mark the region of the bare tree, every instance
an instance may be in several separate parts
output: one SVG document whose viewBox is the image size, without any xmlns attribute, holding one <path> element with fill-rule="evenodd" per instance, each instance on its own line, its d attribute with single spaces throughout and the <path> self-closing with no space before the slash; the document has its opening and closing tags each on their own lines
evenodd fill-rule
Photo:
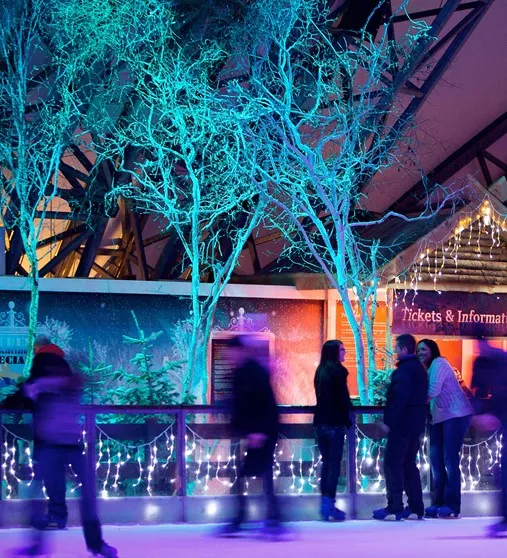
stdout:
<svg viewBox="0 0 507 558">
<path fill-rule="evenodd" d="M 217 68 L 223 67 L 228 55 L 216 40 L 200 41 L 189 46 L 180 37 L 175 26 L 167 26 L 168 16 L 154 10 L 145 23 L 150 35 L 136 38 L 144 45 L 139 49 L 131 49 L 127 62 L 129 76 L 128 83 L 135 91 L 137 103 L 129 118 L 117 125 L 109 139 L 105 138 L 103 144 L 119 155 L 118 169 L 131 175 L 131 181 L 116 184 L 111 194 L 114 200 L 118 196 L 128 199 L 133 211 L 151 213 L 164 229 L 176 235 L 182 248 L 181 277 L 191 281 L 191 313 L 192 332 L 189 350 L 189 361 L 184 380 L 184 396 L 194 395 L 197 385 L 202 386 L 201 398 L 205 400 L 207 389 L 206 352 L 215 311 L 219 298 L 228 282 L 249 237 L 264 214 L 265 199 L 252 178 L 257 149 L 244 138 L 241 116 L 236 113 L 235 99 L 217 85 Z M 137 161 L 127 167 L 127 154 L 133 150 L 138 153 Z"/>
<path fill-rule="evenodd" d="M 2 210 L 4 223 L 11 232 L 10 242 L 21 240 L 26 258 L 26 269 L 19 266 L 17 272 L 27 274 L 31 288 L 29 320 L 28 357 L 25 368 L 26 373 L 31 365 L 32 346 L 36 328 L 39 297 L 38 285 L 42 262 L 53 246 L 41 241 L 51 220 L 50 213 L 79 211 L 83 225 L 89 220 L 92 193 L 91 180 L 86 184 L 76 179 L 72 182 L 65 181 L 60 174 L 62 161 L 71 143 L 80 144 L 99 126 L 100 111 L 89 111 L 95 94 L 115 88 L 116 75 L 113 69 L 116 59 L 110 55 L 115 49 L 114 25 L 127 25 L 125 11 L 122 18 L 112 17 L 111 6 L 108 1 L 72 0 L 64 3 L 57 0 L 15 0 L 2 3 L 0 34 L 0 166 Z M 82 241 L 93 231 L 85 226 L 84 231 L 74 242 Z"/>
<path fill-rule="evenodd" d="M 426 23 L 411 24 L 404 35 L 395 42 L 389 41 L 386 23 L 375 40 L 364 31 L 353 35 L 333 32 L 327 27 L 319 0 L 260 0 L 254 3 L 239 36 L 237 58 L 245 60 L 250 73 L 247 87 L 238 85 L 233 89 L 239 105 L 256 106 L 246 127 L 250 130 L 250 140 L 262 155 L 256 162 L 256 176 L 260 176 L 259 189 L 279 211 L 274 225 L 281 229 L 288 243 L 287 255 L 323 271 L 331 284 L 338 292 L 354 336 L 357 356 L 359 394 L 362 405 L 373 401 L 376 370 L 373 331 L 379 282 L 379 268 L 386 260 L 386 248 L 379 239 L 362 237 L 361 232 L 390 218 L 398 218 L 400 222 L 432 219 L 449 199 L 449 193 L 442 190 L 429 195 L 425 210 L 414 218 L 392 213 L 373 220 L 360 210 L 363 199 L 362 186 L 376 173 L 394 164 L 399 164 L 408 147 L 400 126 L 394 142 L 390 125 L 399 111 L 395 103 L 397 79 L 386 79 L 386 75 L 403 74 L 406 65 L 421 53 L 421 44 L 431 40 Z M 406 8 L 408 0 L 401 3 L 400 11 Z"/>
</svg>

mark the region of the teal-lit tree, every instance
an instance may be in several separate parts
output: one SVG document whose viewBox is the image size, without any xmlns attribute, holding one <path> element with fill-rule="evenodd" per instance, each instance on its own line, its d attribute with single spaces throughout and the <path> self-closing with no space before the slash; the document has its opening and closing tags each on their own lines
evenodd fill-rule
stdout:
<svg viewBox="0 0 507 558">
<path fill-rule="evenodd" d="M 362 238 L 361 230 L 397 216 L 401 227 L 407 217 L 390 213 L 376 220 L 360 209 L 363 201 L 362 185 L 376 173 L 403 160 L 410 148 L 401 126 L 396 132 L 390 125 L 398 114 L 396 102 L 396 85 L 413 59 L 431 39 L 426 23 L 410 23 L 404 36 L 398 36 L 395 44 L 388 39 L 388 24 L 384 25 L 375 39 L 364 32 L 352 35 L 332 31 L 325 20 L 319 0 L 258 0 L 252 4 L 245 24 L 238 33 L 236 58 L 243 61 L 249 72 L 248 85 L 238 83 L 230 93 L 237 96 L 238 107 L 248 107 L 244 124 L 250 131 L 249 139 L 263 156 L 256 159 L 256 177 L 260 177 L 259 189 L 276 209 L 274 225 L 283 232 L 287 245 L 286 256 L 324 272 L 330 283 L 338 292 L 354 336 L 357 357 L 359 393 L 362 405 L 373 402 L 377 377 L 373 331 L 379 282 L 379 269 L 385 261 L 386 249 L 378 239 Z M 431 219 L 448 200 L 449 194 L 442 189 L 429 196 L 426 210 L 412 219 Z M 398 10 L 405 10 L 409 0 L 402 2 Z"/>
<path fill-rule="evenodd" d="M 71 212 L 77 208 L 87 222 L 87 199 L 85 186 L 76 180 L 74 184 L 65 183 L 61 178 L 59 168 L 70 143 L 79 143 L 89 132 L 85 118 L 97 89 L 105 89 L 113 84 L 109 76 L 114 73 L 105 61 L 110 54 L 111 31 L 106 1 L 14 0 L 2 3 L 0 10 L 0 152 L 2 219 L 9 232 L 8 239 L 11 243 L 20 240 L 26 257 L 17 272 L 28 275 L 31 291 L 29 318 L 28 357 L 26 361 L 25 374 L 30 369 L 33 342 L 37 321 L 39 271 L 53 247 L 41 241 L 48 233 L 49 214 L 54 211 Z M 80 201 L 73 206 L 71 200 L 75 189 L 82 191 Z"/>
<path fill-rule="evenodd" d="M 128 57 L 129 87 L 135 92 L 136 104 L 128 121 L 117 124 L 110 142 L 112 153 L 118 153 L 118 168 L 131 174 L 131 182 L 115 184 L 112 196 L 126 198 L 134 211 L 150 213 L 158 220 L 161 228 L 175 234 L 182 249 L 181 278 L 191 282 L 190 319 L 192 325 L 187 371 L 183 382 L 185 394 L 193 393 L 199 384 L 201 390 L 200 399 L 205 400 L 207 389 L 206 353 L 214 315 L 219 298 L 227 284 L 249 237 L 265 212 L 265 200 L 253 179 L 256 146 L 246 143 L 241 119 L 238 115 L 234 97 L 219 88 L 218 69 L 225 65 L 230 54 L 215 40 L 183 41 L 167 7 L 163 10 L 154 10 L 145 23 L 147 35 L 142 41 L 143 49 L 133 49 Z M 133 150 L 139 154 L 134 164 L 128 168 L 126 162 L 128 152 Z"/>
</svg>

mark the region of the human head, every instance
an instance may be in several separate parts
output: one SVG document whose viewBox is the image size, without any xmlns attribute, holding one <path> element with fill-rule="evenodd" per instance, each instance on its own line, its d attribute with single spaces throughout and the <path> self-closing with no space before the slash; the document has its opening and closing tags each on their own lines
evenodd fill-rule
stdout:
<svg viewBox="0 0 507 558">
<path fill-rule="evenodd" d="M 408 334 L 402 334 L 397 337 L 395 347 L 395 351 L 398 360 L 406 357 L 415 354 L 416 344 L 416 340 L 412 335 Z"/>
<path fill-rule="evenodd" d="M 424 366 L 428 368 L 431 364 L 435 358 L 440 357 L 441 355 L 439 348 L 436 342 L 430 339 L 422 339 L 417 345 L 417 354 L 420 361 Z"/>
<path fill-rule="evenodd" d="M 324 366 L 329 362 L 334 363 L 338 362 L 342 362 L 345 360 L 346 352 L 345 348 L 342 342 L 338 340 L 328 340 L 323 345 L 321 353 L 320 366 Z"/>
<path fill-rule="evenodd" d="M 51 344 L 51 341 L 48 336 L 44 335 L 45 334 L 41 334 L 36 336 L 34 343 L 34 352 L 37 352 L 40 348 Z"/>
</svg>

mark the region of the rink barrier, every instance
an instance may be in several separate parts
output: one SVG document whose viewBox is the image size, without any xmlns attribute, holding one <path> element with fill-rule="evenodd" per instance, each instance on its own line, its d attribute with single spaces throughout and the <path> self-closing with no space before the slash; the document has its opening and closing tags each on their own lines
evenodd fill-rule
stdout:
<svg viewBox="0 0 507 558">
<path fill-rule="evenodd" d="M 213 416 L 222 420 L 227 416 L 227 407 L 201 405 L 152 407 L 146 406 L 132 406 L 96 405 L 83 407 L 85 441 L 87 446 L 86 465 L 89 477 L 96 479 L 97 461 L 97 426 L 112 432 L 125 425 L 97 423 L 97 415 L 168 415 L 174 418 L 174 428 L 176 488 L 173 496 L 138 496 L 99 498 L 99 506 L 105 523 L 146 523 L 218 521 L 224 519 L 233 509 L 235 499 L 231 496 L 188 496 L 187 491 L 187 442 L 186 438 L 188 419 L 203 415 Z M 359 438 L 355 435 L 359 416 L 363 416 L 361 426 L 371 418 L 371 427 L 375 424 L 372 415 L 381 415 L 383 407 L 357 407 L 353 409 L 352 417 L 353 425 L 347 437 L 346 452 L 346 490 L 338 495 L 338 502 L 347 512 L 350 518 L 367 518 L 372 508 L 384 505 L 385 498 L 383 489 L 373 493 L 363 493 L 358 478 L 358 457 L 364 460 L 364 456 L 357 446 Z M 281 494 L 280 499 L 290 518 L 294 520 L 316 519 L 318 515 L 319 499 L 318 494 Z M 281 421 L 288 417 L 307 416 L 305 424 L 282 424 L 281 428 L 289 436 L 297 437 L 311 433 L 311 416 L 314 411 L 314 406 L 279 406 Z M 463 505 L 467 515 L 493 515 L 495 493 L 488 490 L 463 495 Z M 2 524 L 11 526 L 23 523 L 23 499 L 5 499 L 5 486 L 0 495 Z M 219 431 L 224 440 L 231 437 L 224 423 L 205 424 L 191 421 L 193 428 L 204 432 Z M 14 411 L 0 410 L 0 448 L 5 452 L 2 416 L 22 413 Z M 77 502 L 69 498 L 70 522 L 78 521 Z M 262 499 L 255 495 L 251 497 L 252 515 L 257 514 Z M 8 432 L 16 429 L 28 437 L 29 425 L 9 425 Z M 128 424 L 130 430 L 142 430 L 143 424 Z M 425 499 L 429 502 L 427 493 Z"/>
</svg>

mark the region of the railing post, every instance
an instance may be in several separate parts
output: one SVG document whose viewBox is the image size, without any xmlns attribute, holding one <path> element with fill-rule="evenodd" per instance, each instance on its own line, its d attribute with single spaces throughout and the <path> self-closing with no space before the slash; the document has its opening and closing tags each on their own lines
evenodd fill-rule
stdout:
<svg viewBox="0 0 507 558">
<path fill-rule="evenodd" d="M 186 432 L 186 411 L 183 409 L 178 409 L 177 414 L 177 447 L 176 455 L 177 463 L 177 472 L 179 484 L 178 494 L 181 498 L 182 512 L 182 521 L 186 522 L 186 494 L 187 490 L 186 475 L 186 440 L 185 436 Z"/>
<path fill-rule="evenodd" d="M 85 409 L 85 434 L 84 438 L 86 443 L 86 453 L 85 457 L 86 463 L 86 473 L 88 484 L 92 491 L 92 495 L 96 496 L 96 488 L 97 484 L 96 479 L 96 455 L 95 432 L 95 411 L 90 409 Z"/>
<path fill-rule="evenodd" d="M 348 490 L 350 495 L 350 515 L 352 519 L 357 518 L 357 489 L 356 466 L 356 424 L 357 420 L 356 413 L 352 411 L 351 416 L 352 427 L 349 430 L 347 437 L 347 450 L 348 452 L 347 467 Z"/>
</svg>

